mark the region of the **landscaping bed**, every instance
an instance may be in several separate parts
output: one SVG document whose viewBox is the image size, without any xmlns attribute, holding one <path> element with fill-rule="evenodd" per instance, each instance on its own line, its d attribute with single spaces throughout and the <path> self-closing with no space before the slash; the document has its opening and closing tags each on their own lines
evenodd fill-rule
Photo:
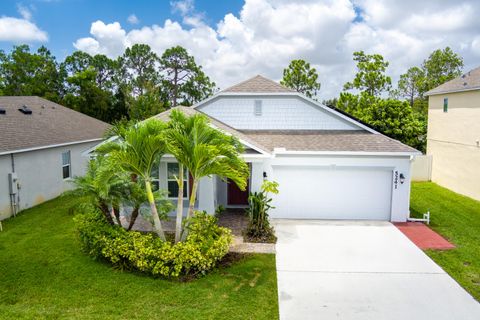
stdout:
<svg viewBox="0 0 480 320">
<path fill-rule="evenodd" d="M 2 319 L 51 319 L 56 318 L 87 319 L 218 319 L 222 318 L 235 319 L 278 319 L 278 312 L 275 261 L 275 255 L 259 254 L 247 255 L 229 254 L 207 275 L 187 281 L 155 279 L 138 272 L 125 272 L 106 263 L 94 260 L 82 252 L 69 208 L 78 200 L 70 197 L 58 198 L 23 212 L 17 217 L 3 221 L 4 231 L 0 233 L 0 314 Z"/>
<path fill-rule="evenodd" d="M 480 302 L 480 202 L 458 194 L 432 183 L 425 183 L 412 183 L 411 202 L 411 213 L 413 217 L 419 217 L 424 213 L 430 210 L 431 216 L 431 222 L 430 227 L 455 245 L 457 247 L 448 251 L 430 250 L 425 251 L 430 257 L 448 273 L 476 299 Z"/>
</svg>

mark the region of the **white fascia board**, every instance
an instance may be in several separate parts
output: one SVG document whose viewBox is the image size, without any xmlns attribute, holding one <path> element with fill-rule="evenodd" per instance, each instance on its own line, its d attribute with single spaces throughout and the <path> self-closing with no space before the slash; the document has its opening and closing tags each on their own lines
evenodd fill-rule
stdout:
<svg viewBox="0 0 480 320">
<path fill-rule="evenodd" d="M 270 157 L 270 154 L 264 150 L 259 148 L 256 146 L 242 139 L 237 137 L 242 144 L 264 155 L 269 155 Z M 212 123 L 211 124 L 211 121 L 209 125 L 213 128 L 220 131 L 225 134 L 230 136 L 234 134 L 231 133 L 226 131 L 219 128 Z"/>
<path fill-rule="evenodd" d="M 49 145 L 36 147 L 21 149 L 0 152 L 0 155 L 13 154 L 27 152 L 40 150 L 59 147 L 67 146 L 72 145 L 85 143 L 99 141 L 103 140 L 103 138 L 99 138 L 95 139 L 92 139 L 65 143 Z"/>
<path fill-rule="evenodd" d="M 271 158 L 272 157 L 271 155 L 255 154 L 241 154 L 240 156 L 245 159 L 250 161 L 255 160 L 262 160 L 262 161 L 267 158 Z M 164 154 L 161 159 L 172 160 L 172 159 L 176 160 L 176 158 L 171 154 Z"/>
<path fill-rule="evenodd" d="M 307 97 L 301 94 L 297 94 L 300 98 L 305 100 L 325 111 L 333 114 L 367 131 L 376 134 L 382 134 L 377 131 L 343 114 L 337 111 L 322 104 L 317 101 Z"/>
<path fill-rule="evenodd" d="M 436 92 L 427 92 L 426 91 L 425 96 L 430 96 L 446 94 L 463 92 L 470 91 L 480 90 L 480 86 L 475 86 L 477 87 L 466 88 L 464 89 L 448 90 Z"/>
<path fill-rule="evenodd" d="M 109 138 L 94 146 L 84 151 L 81 155 L 84 156 L 90 156 L 90 153 L 94 151 L 95 149 L 104 144 L 115 140 L 118 139 L 118 136 L 113 136 Z"/>
<path fill-rule="evenodd" d="M 408 157 L 421 154 L 420 152 L 370 152 L 348 151 L 296 151 L 278 150 L 274 150 L 274 156 L 289 155 L 322 155 L 345 156 L 391 156 Z"/>
</svg>

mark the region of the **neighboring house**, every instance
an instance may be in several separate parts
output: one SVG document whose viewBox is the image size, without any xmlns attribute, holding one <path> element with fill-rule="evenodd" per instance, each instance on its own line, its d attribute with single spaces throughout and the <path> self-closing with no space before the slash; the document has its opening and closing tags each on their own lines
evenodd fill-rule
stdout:
<svg viewBox="0 0 480 320">
<path fill-rule="evenodd" d="M 410 181 L 411 162 L 418 151 L 378 132 L 344 114 L 323 105 L 262 76 L 258 76 L 224 90 L 192 107 L 177 107 L 187 114 L 201 113 L 208 116 L 213 126 L 226 133 L 238 137 L 246 148 L 243 156 L 250 166 L 251 172 L 247 191 L 240 191 L 234 183 L 228 183 L 215 176 L 200 180 L 197 208 L 213 213 L 216 206 L 233 207 L 246 207 L 249 191 L 259 191 L 264 179 L 273 180 L 279 183 L 279 194 L 273 196 L 275 209 L 271 211 L 271 218 L 310 219 L 365 219 L 372 220 L 405 221 L 409 215 Z M 175 177 L 179 171 L 174 157 L 164 156 L 159 167 L 159 187 L 170 191 L 170 197 L 174 200 L 178 193 Z M 169 110 L 156 116 L 162 120 L 169 120 Z M 190 185 L 187 178 L 185 196 L 189 193 Z"/>
<path fill-rule="evenodd" d="M 83 174 L 89 157 L 81 156 L 83 152 L 95 145 L 100 141 L 109 125 L 101 121 L 41 98 L 20 96 L 12 97 L 4 96 L 0 98 L 0 220 L 10 216 L 14 213 L 33 206 L 57 196 L 69 187 L 69 179 L 74 176 Z"/>
<path fill-rule="evenodd" d="M 427 146 L 427 155 L 432 155 L 432 181 L 459 193 L 466 195 L 480 201 L 480 76 L 480 67 L 479 67 L 457 78 L 443 84 L 427 92 L 429 99 Z"/>
</svg>

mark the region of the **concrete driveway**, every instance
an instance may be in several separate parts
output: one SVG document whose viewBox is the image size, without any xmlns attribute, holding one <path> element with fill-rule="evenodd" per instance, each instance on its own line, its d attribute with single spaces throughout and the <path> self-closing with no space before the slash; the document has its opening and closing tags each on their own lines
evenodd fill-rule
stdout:
<svg viewBox="0 0 480 320">
<path fill-rule="evenodd" d="M 387 319 L 391 320 L 442 319 L 480 319 L 480 305 L 448 275 L 409 240 L 395 227 L 387 222 L 358 222 L 274 220 L 278 241 L 276 247 L 276 257 L 280 314 L 280 319 Z"/>
</svg>

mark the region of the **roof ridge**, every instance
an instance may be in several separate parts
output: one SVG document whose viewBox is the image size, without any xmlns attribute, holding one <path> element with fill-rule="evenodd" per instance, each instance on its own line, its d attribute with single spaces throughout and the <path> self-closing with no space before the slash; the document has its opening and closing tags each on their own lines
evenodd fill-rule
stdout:
<svg viewBox="0 0 480 320">
<path fill-rule="evenodd" d="M 287 87 L 277 82 L 262 75 L 258 74 L 254 76 L 243 81 L 228 87 L 219 92 L 295 92 L 294 90 Z M 257 80 L 261 81 L 266 82 L 278 89 L 271 90 L 273 88 L 268 89 L 266 88 L 260 88 L 259 84 L 253 84 Z M 241 88 L 250 83 L 251 83 L 254 85 L 249 88 Z"/>
</svg>

